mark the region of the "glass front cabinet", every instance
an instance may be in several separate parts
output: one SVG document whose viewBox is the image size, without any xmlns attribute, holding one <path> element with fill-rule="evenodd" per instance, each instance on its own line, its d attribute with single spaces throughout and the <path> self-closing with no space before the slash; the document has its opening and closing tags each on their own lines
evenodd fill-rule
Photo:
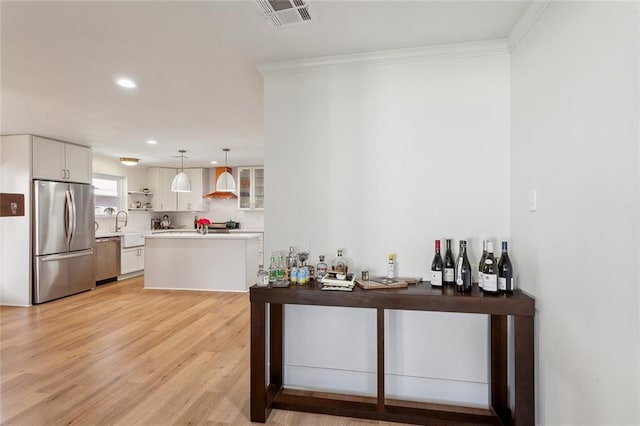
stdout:
<svg viewBox="0 0 640 426">
<path fill-rule="evenodd" d="M 238 167 L 238 208 L 241 210 L 264 210 L 264 167 Z"/>
</svg>

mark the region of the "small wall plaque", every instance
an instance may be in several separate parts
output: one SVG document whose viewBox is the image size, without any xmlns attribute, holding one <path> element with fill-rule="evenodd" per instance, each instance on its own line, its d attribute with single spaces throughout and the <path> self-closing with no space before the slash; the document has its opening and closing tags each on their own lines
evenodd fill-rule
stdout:
<svg viewBox="0 0 640 426">
<path fill-rule="evenodd" d="M 0 217 L 20 216 L 24 216 L 24 194 L 0 193 Z"/>
</svg>

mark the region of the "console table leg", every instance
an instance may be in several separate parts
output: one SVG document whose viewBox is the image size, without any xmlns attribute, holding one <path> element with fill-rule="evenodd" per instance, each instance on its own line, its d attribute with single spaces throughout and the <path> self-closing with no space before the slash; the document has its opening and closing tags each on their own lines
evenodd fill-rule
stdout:
<svg viewBox="0 0 640 426">
<path fill-rule="evenodd" d="M 251 303 L 251 327 L 250 372 L 250 417 L 252 422 L 258 422 L 265 423 L 267 416 L 266 370 L 265 347 L 265 303 Z"/>
<path fill-rule="evenodd" d="M 515 407 L 514 418 L 516 426 L 533 426 L 535 423 L 535 394 L 534 371 L 534 317 L 516 316 L 514 320 L 514 330 L 515 340 L 514 344 L 515 356 Z"/>
<path fill-rule="evenodd" d="M 507 358 L 507 317 L 503 315 L 490 315 L 490 322 L 490 404 L 498 416 L 510 416 L 508 399 Z"/>
<path fill-rule="evenodd" d="M 270 373 L 270 385 L 275 386 L 276 393 L 282 388 L 283 382 L 283 316 L 284 316 L 282 304 L 270 304 L 269 315 L 270 313 L 269 328 L 270 355 L 269 359 Z"/>
<path fill-rule="evenodd" d="M 384 309 L 378 307 L 377 312 L 377 411 L 381 413 L 385 411 L 385 360 L 384 327 Z"/>
</svg>

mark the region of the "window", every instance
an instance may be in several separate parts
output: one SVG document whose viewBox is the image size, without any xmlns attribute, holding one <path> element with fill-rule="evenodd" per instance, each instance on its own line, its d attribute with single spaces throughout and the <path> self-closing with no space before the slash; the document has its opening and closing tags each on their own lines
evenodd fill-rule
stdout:
<svg viewBox="0 0 640 426">
<path fill-rule="evenodd" d="M 95 215 L 100 216 L 111 215 L 123 209 L 126 204 L 124 185 L 125 178 L 117 176 L 104 175 L 94 174 L 92 182 L 94 188 L 95 210 Z"/>
</svg>

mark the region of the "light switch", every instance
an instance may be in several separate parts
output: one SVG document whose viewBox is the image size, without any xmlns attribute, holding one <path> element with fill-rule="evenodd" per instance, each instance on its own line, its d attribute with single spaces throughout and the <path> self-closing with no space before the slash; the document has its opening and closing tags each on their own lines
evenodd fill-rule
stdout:
<svg viewBox="0 0 640 426">
<path fill-rule="evenodd" d="M 533 212 L 537 211 L 537 192 L 535 189 L 531 189 L 530 191 L 529 189 L 528 204 L 528 211 Z"/>
</svg>

